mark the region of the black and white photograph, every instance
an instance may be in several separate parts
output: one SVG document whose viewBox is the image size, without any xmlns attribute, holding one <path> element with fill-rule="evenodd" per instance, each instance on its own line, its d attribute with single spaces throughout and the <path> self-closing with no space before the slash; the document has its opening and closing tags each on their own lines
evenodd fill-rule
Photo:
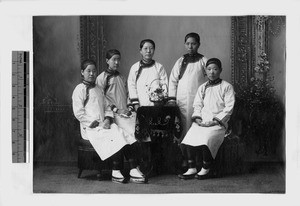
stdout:
<svg viewBox="0 0 300 206">
<path fill-rule="evenodd" d="M 176 205 L 200 204 L 261 205 L 296 205 L 300 182 L 300 126 L 300 103 L 297 93 L 298 73 L 296 63 L 299 52 L 300 17 L 296 9 L 300 2 L 287 0 L 285 4 L 277 2 L 228 2 L 166 1 L 162 1 L 110 0 L 49 2 L 45 0 L 27 1 L 0 0 L 0 53 L 1 134 L 0 143 L 0 205 L 78 205 L 89 204 L 130 205 L 134 204 L 151 205 L 171 204 Z"/>
<path fill-rule="evenodd" d="M 285 193 L 285 94 L 286 16 L 259 16 L 179 16 L 33 16 L 34 122 L 33 192 L 40 193 Z"/>
</svg>

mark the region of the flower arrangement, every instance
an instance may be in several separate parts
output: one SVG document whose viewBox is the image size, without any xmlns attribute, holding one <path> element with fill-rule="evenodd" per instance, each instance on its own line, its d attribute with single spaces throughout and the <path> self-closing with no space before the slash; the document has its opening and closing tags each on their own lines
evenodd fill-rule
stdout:
<svg viewBox="0 0 300 206">
<path fill-rule="evenodd" d="M 252 78 L 250 79 L 250 83 L 247 85 L 239 85 L 238 88 L 239 91 L 237 96 L 241 100 L 247 105 L 251 107 L 258 104 L 262 104 L 266 102 L 273 101 L 275 97 L 274 96 L 275 90 L 273 86 L 272 87 L 272 82 L 274 79 L 274 77 L 270 77 L 269 74 L 270 68 L 270 64 L 268 60 L 266 52 L 262 52 L 259 56 L 259 60 L 256 67 L 254 69 L 254 74 Z"/>
<path fill-rule="evenodd" d="M 275 151 L 271 145 L 276 143 L 280 137 L 284 123 L 284 110 L 279 100 L 277 100 L 274 87 L 272 85 L 272 81 L 274 81 L 274 77 L 269 75 L 270 65 L 266 53 L 262 52 L 259 56 L 259 61 L 254 69 L 254 73 L 248 84 L 240 84 L 236 86 L 237 94 L 237 103 L 236 107 L 242 120 L 244 127 L 242 130 L 244 130 L 243 135 L 245 135 L 245 141 L 248 146 L 254 145 L 256 154 L 266 156 Z"/>
<path fill-rule="evenodd" d="M 152 102 L 165 102 L 163 101 L 167 100 L 168 95 L 168 91 L 167 86 L 166 84 L 162 84 L 159 79 L 156 79 L 152 81 L 148 88 L 149 101 L 150 100 Z"/>
</svg>

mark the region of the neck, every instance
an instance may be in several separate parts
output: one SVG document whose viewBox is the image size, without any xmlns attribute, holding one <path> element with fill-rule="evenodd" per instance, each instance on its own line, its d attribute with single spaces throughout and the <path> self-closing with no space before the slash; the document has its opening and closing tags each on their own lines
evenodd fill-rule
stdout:
<svg viewBox="0 0 300 206">
<path fill-rule="evenodd" d="M 152 59 L 147 59 L 149 60 L 143 59 L 141 60 L 146 64 L 148 64 L 152 62 Z"/>
<path fill-rule="evenodd" d="M 220 77 L 217 78 L 213 80 L 209 79 L 209 82 L 213 84 L 219 82 L 220 81 Z"/>
<path fill-rule="evenodd" d="M 88 85 L 94 85 L 95 83 L 95 81 L 92 82 L 90 81 L 83 80 L 83 84 Z"/>
</svg>

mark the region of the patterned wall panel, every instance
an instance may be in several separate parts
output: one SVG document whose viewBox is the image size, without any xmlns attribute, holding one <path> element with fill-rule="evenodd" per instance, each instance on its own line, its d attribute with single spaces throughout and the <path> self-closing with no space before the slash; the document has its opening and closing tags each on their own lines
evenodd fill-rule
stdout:
<svg viewBox="0 0 300 206">
<path fill-rule="evenodd" d="M 82 62 L 86 59 L 91 59 L 95 61 L 97 63 L 98 67 L 98 73 L 102 72 L 101 71 L 100 68 L 104 68 L 105 62 L 105 55 L 103 51 L 105 50 L 105 41 L 103 35 L 103 20 L 101 16 L 81 16 L 80 19 L 80 30 L 81 52 L 81 62 Z"/>
</svg>

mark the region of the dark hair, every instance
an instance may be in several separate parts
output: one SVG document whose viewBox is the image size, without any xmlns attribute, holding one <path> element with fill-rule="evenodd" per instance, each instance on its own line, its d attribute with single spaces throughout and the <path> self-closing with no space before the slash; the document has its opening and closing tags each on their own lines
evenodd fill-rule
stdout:
<svg viewBox="0 0 300 206">
<path fill-rule="evenodd" d="M 206 64 L 206 67 L 211 64 L 216 64 L 219 68 L 220 69 L 222 70 L 222 66 L 221 61 L 217 58 L 212 58 L 208 60 Z"/>
<path fill-rule="evenodd" d="M 91 65 L 95 65 L 96 68 L 96 62 L 90 59 L 86 59 L 88 60 L 83 61 L 81 65 L 81 70 L 85 71 L 83 70 L 85 70 L 87 66 Z"/>
<path fill-rule="evenodd" d="M 188 38 L 194 38 L 197 43 L 200 44 L 200 38 L 199 34 L 193 32 L 188 34 L 185 36 L 185 41 L 183 42 L 186 42 Z"/>
<path fill-rule="evenodd" d="M 141 50 L 146 42 L 147 42 L 152 44 L 155 50 L 155 44 L 153 40 L 149 39 L 145 39 L 141 41 L 140 44 L 140 48 Z"/>
<path fill-rule="evenodd" d="M 106 54 L 106 59 L 108 59 L 109 60 L 112 56 L 117 55 L 121 56 L 120 50 L 119 52 L 117 49 L 111 49 L 107 51 Z"/>
</svg>

